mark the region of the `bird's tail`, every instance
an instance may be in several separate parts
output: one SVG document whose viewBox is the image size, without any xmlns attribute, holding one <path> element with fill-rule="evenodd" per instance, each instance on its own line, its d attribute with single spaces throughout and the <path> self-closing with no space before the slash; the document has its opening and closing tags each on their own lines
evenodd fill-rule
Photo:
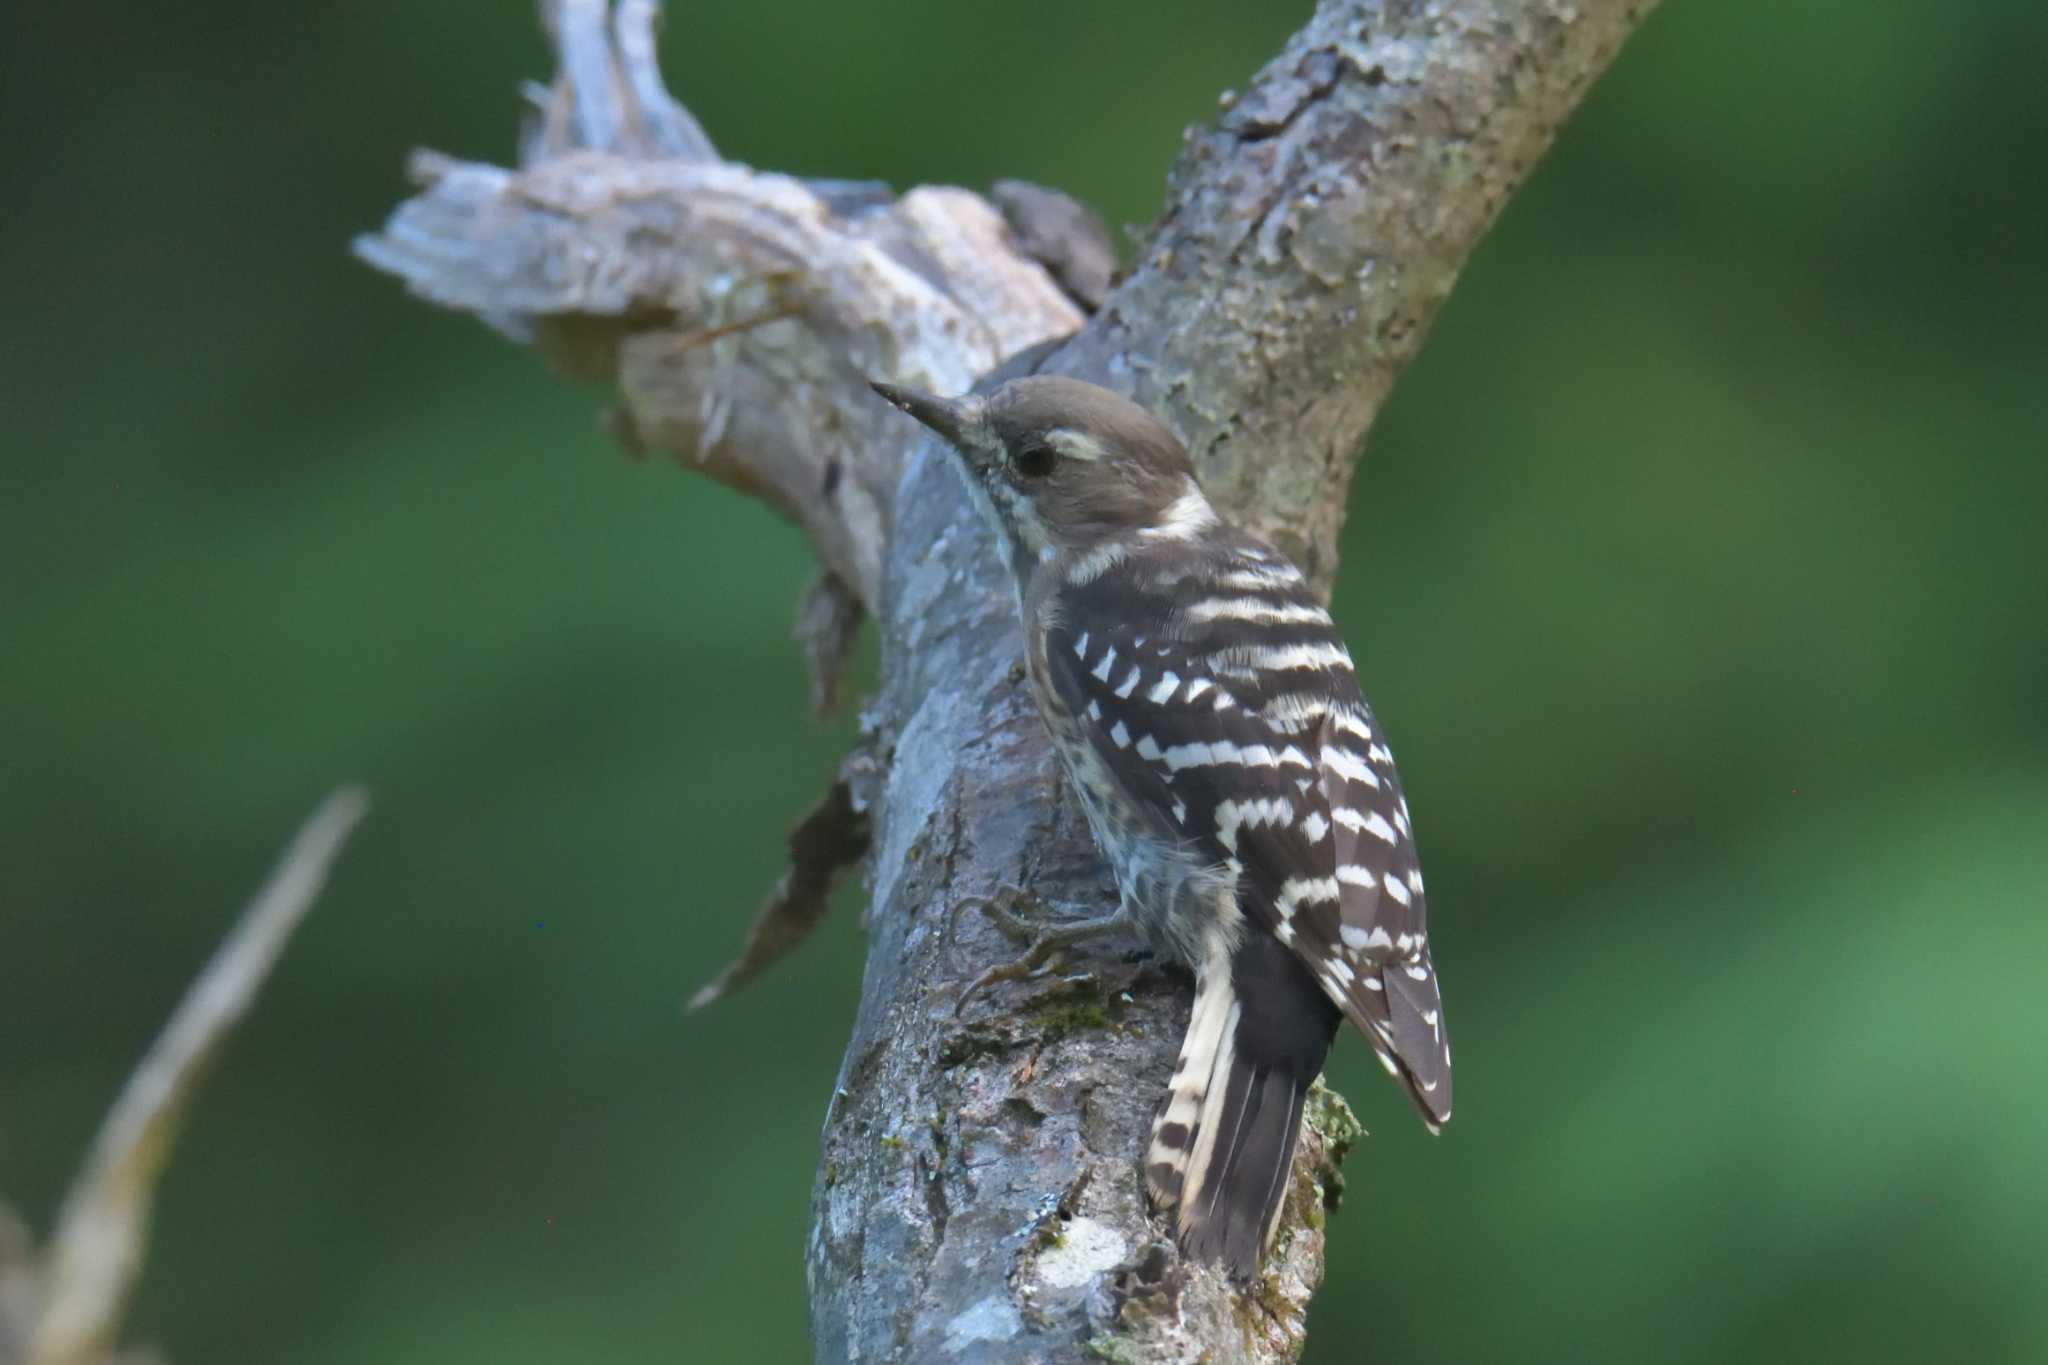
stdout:
<svg viewBox="0 0 2048 1365">
<path fill-rule="evenodd" d="M 1178 1239 L 1189 1257 L 1221 1264 L 1242 1280 L 1256 1276 L 1278 1220 L 1307 1093 L 1323 1064 L 1340 1015 L 1289 950 L 1264 934 L 1253 934 L 1231 954 L 1215 953 L 1198 973 L 1194 1009 L 1173 1081 L 1154 1125 L 1145 1169 L 1155 1206 L 1176 1208 Z"/>
</svg>

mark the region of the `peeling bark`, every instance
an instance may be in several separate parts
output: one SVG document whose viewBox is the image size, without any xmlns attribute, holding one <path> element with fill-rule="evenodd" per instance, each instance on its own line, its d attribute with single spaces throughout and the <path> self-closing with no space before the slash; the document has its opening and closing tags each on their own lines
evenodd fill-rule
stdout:
<svg viewBox="0 0 2048 1365">
<path fill-rule="evenodd" d="M 1322 1274 L 1322 1211 L 1338 1187 L 1334 1164 L 1357 1131 L 1338 1098 L 1319 1091 L 1274 1256 L 1259 1284 L 1240 1288 L 1183 1261 L 1144 1204 L 1137 1157 L 1186 1020 L 1187 984 L 1113 944 L 1057 976 L 994 988 L 954 1013 L 961 986 L 1017 948 L 962 900 L 1021 885 L 1063 914 L 1098 914 L 1114 897 L 1023 688 L 1014 595 L 946 462 L 864 388 L 869 377 L 957 393 L 998 367 L 1077 374 L 1134 395 L 1181 432 L 1218 506 L 1286 549 L 1327 590 L 1349 481 L 1365 431 L 1484 230 L 1649 4 L 1624 0 L 1330 0 L 1208 128 L 1191 130 L 1169 178 L 1165 211 L 1126 277 L 1109 289 L 1084 218 L 1007 185 L 990 201 L 962 190 L 801 181 L 728 163 L 660 85 L 646 1 L 559 0 L 545 8 L 562 64 L 516 171 L 419 157 L 425 189 L 357 250 L 425 297 L 537 342 L 556 366 L 617 384 L 621 433 L 764 501 L 805 528 L 823 567 L 879 625 L 884 683 L 868 714 L 869 767 L 848 791 L 872 824 L 870 942 L 860 1010 L 825 1125 L 807 1266 L 820 1360 L 1271 1362 L 1298 1355 L 1309 1298 Z"/>
<path fill-rule="evenodd" d="M 710 1004 L 750 980 L 797 947 L 816 929 L 829 909 L 829 896 L 842 871 L 858 863 L 869 849 L 869 829 L 865 811 L 856 805 L 848 779 L 841 777 L 789 835 L 789 867 L 757 913 L 739 958 L 693 996 L 686 1006 L 691 1012 Z"/>
<path fill-rule="evenodd" d="M 845 584 L 828 572 L 821 572 L 813 581 L 800 602 L 793 635 L 804 654 L 810 677 L 810 704 L 815 715 L 827 715 L 836 708 L 842 674 L 857 641 L 859 627 L 864 617 L 863 605 Z M 832 497 L 833 467 L 829 465 L 825 472 L 826 486 L 821 493 Z"/>
</svg>

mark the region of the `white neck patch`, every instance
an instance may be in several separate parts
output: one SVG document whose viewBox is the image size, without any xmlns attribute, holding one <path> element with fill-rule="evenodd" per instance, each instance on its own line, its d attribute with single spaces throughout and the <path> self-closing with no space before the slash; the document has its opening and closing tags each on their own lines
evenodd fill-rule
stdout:
<svg viewBox="0 0 2048 1365">
<path fill-rule="evenodd" d="M 1198 487 L 1191 480 L 1182 494 L 1166 508 L 1159 522 L 1140 531 L 1139 535 L 1147 539 L 1182 541 L 1191 540 L 1218 525 L 1219 518 Z"/>
</svg>

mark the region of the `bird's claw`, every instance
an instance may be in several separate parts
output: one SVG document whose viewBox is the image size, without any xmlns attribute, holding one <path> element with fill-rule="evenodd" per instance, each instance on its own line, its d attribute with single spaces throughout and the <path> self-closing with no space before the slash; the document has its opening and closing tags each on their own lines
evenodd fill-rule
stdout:
<svg viewBox="0 0 2048 1365">
<path fill-rule="evenodd" d="M 1013 909 L 1026 901 L 1043 909 L 1043 903 L 1022 890 L 1007 888 L 990 897 L 969 897 L 955 904 L 955 914 L 966 908 L 980 909 L 1010 940 L 1030 943 L 1026 950 L 1016 958 L 989 968 L 964 988 L 956 1001 L 954 1014 L 957 1019 L 970 1000 L 985 988 L 1002 981 L 1027 980 L 1042 975 L 1064 950 L 1121 924 L 1121 914 L 1060 924 L 1040 931 Z"/>
</svg>

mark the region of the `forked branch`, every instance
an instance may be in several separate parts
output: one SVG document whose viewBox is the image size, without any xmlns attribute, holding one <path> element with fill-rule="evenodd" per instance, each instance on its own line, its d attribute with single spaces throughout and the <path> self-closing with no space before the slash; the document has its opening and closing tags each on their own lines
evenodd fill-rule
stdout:
<svg viewBox="0 0 2048 1365">
<path fill-rule="evenodd" d="M 871 377 L 956 393 L 1002 364 L 1077 374 L 1136 396 L 1178 428 L 1217 504 L 1284 547 L 1327 588 L 1350 477 L 1366 430 L 1479 238 L 1648 5 L 1636 0 L 1328 0 L 1210 127 L 1192 130 L 1170 175 L 1164 212 L 1127 274 L 1103 297 L 1099 232 L 1047 193 L 918 188 L 899 197 L 866 181 L 807 182 L 726 162 L 661 84 L 647 1 L 560 0 L 546 9 L 561 63 L 513 171 L 421 156 L 423 189 L 357 250 L 423 296 L 535 341 L 557 366 L 616 384 L 620 435 L 761 499 L 805 528 L 826 573 L 880 625 L 883 675 L 849 808 L 865 813 L 874 886 L 863 1000 L 827 1125 L 808 1259 L 821 1360 L 1270 1361 L 1293 1357 L 1322 1264 L 1321 1212 L 1352 1129 L 1334 1096 L 1318 1103 L 1269 1273 L 1247 1290 L 1183 1263 L 1143 1205 L 1136 1159 L 1186 1015 L 1186 985 L 1136 961 L 1090 960 L 1075 977 L 999 989 L 953 1018 L 959 988 L 1011 948 L 985 919 L 950 907 L 1016 884 L 1080 914 L 1107 896 L 1098 861 L 1055 782 L 1043 733 L 1020 688 L 1011 593 L 951 474 L 864 387 Z"/>
</svg>

